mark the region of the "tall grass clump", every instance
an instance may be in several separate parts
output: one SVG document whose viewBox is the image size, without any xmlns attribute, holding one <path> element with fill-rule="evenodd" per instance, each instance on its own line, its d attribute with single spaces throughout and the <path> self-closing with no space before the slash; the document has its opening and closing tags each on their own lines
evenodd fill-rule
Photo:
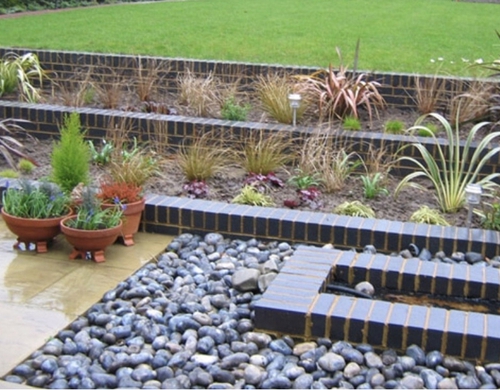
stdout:
<svg viewBox="0 0 500 390">
<path fill-rule="evenodd" d="M 261 107 L 270 117 L 276 120 L 280 123 L 289 124 L 293 123 L 293 112 L 288 97 L 291 92 L 292 94 L 293 87 L 288 77 L 275 74 L 268 74 L 266 75 L 258 75 L 255 87 L 260 100 Z M 300 120 L 305 112 L 307 105 L 305 101 L 302 101 L 300 106 L 296 112 L 296 120 Z"/>
<path fill-rule="evenodd" d="M 294 147 L 293 140 L 289 134 L 281 131 L 273 132 L 260 131 L 251 131 L 244 141 L 240 160 L 245 172 L 266 175 L 275 171 L 294 159 Z"/>
<path fill-rule="evenodd" d="M 457 211 L 465 204 L 465 189 L 468 184 L 475 183 L 481 185 L 483 189 L 490 190 L 498 186 L 494 180 L 500 177 L 500 173 L 492 173 L 480 178 L 481 170 L 490 159 L 500 152 L 498 141 L 500 137 L 500 132 L 492 132 L 483 137 L 473 150 L 473 142 L 477 135 L 489 122 L 482 122 L 475 125 L 469 132 L 463 145 L 461 145 L 460 130 L 457 120 L 454 128 L 444 117 L 435 113 L 421 116 L 409 131 L 414 132 L 427 131 L 430 137 L 435 141 L 436 149 L 436 157 L 420 142 L 414 142 L 408 146 L 416 149 L 420 157 L 400 156 L 399 161 L 405 161 L 416 167 L 415 171 L 404 177 L 397 187 L 395 193 L 396 197 L 404 187 L 409 186 L 420 189 L 425 189 L 422 185 L 416 182 L 415 179 L 424 178 L 430 180 L 436 192 L 437 201 L 441 210 L 446 213 L 452 213 Z M 433 132 L 421 124 L 429 117 L 438 120 L 445 132 L 447 140 L 446 144 L 439 141 Z"/>
<path fill-rule="evenodd" d="M 60 140 L 55 142 L 53 148 L 51 156 L 51 164 L 52 170 L 51 175 L 52 181 L 56 183 L 64 192 L 69 193 L 80 183 L 88 184 L 90 180 L 89 172 L 89 168 L 91 157 L 90 149 L 84 138 L 84 134 L 81 129 L 80 117 L 78 113 L 74 112 L 65 117 L 63 125 L 60 129 Z"/>
<path fill-rule="evenodd" d="M 223 146 L 213 133 L 206 133 L 193 139 L 191 143 L 184 142 L 177 154 L 177 164 L 189 182 L 194 181 L 204 181 L 211 178 L 229 164 L 231 157 L 227 148 Z"/>
</svg>

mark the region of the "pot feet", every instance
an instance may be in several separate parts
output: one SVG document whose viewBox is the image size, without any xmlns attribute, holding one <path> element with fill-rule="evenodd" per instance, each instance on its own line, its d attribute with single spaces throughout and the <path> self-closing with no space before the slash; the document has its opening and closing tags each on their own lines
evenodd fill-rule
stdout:
<svg viewBox="0 0 500 390">
<path fill-rule="evenodd" d="M 28 242 L 22 241 L 18 238 L 16 243 L 13 245 L 13 249 L 22 250 L 23 250 L 22 244 L 24 246 L 24 250 L 29 251 L 32 243 L 33 244 L 35 245 L 35 249 L 37 253 L 44 253 L 48 252 L 48 241 Z"/>
<path fill-rule="evenodd" d="M 69 256 L 69 258 L 73 260 L 79 258 L 83 259 L 87 259 L 89 258 L 93 260 L 98 263 L 103 262 L 105 262 L 104 250 L 94 251 L 82 251 L 75 248 L 74 247 L 72 252 Z"/>
<path fill-rule="evenodd" d="M 119 237 L 118 239 L 122 241 L 124 246 L 132 246 L 135 244 L 134 239 L 133 233 L 129 235 L 124 235 Z"/>
</svg>

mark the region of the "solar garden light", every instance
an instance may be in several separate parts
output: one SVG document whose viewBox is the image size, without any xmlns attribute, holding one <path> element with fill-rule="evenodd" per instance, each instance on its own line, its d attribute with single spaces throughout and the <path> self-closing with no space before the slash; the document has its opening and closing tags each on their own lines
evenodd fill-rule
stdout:
<svg viewBox="0 0 500 390">
<path fill-rule="evenodd" d="M 472 214 L 474 206 L 479 205 L 481 201 L 482 189 L 481 185 L 477 184 L 472 184 L 472 183 L 467 185 L 465 189 L 466 197 L 466 201 L 469 207 L 468 212 L 467 223 L 467 227 L 470 228 L 472 220 Z"/>
<path fill-rule="evenodd" d="M 301 95 L 299 94 L 289 94 L 288 97 L 289 102 L 291 107 L 293 111 L 293 126 L 296 126 L 296 112 L 299 107 L 300 107 Z"/>
</svg>

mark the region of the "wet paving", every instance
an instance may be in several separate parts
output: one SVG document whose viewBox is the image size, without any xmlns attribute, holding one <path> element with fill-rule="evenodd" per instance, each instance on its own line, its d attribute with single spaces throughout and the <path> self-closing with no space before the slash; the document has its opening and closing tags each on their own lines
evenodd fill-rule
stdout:
<svg viewBox="0 0 500 390">
<path fill-rule="evenodd" d="M 36 253 L 32 251 L 14 250 L 15 236 L 8 231 L 4 223 L 0 218 L 0 376 L 4 376 L 15 366 L 44 344 L 47 340 L 69 324 L 79 315 L 83 313 L 105 293 L 164 250 L 172 238 L 168 236 L 140 233 L 135 236 L 135 246 L 126 247 L 118 243 L 106 249 L 106 262 L 97 264 L 91 260 L 69 260 L 71 248 L 62 235 L 58 236 L 47 253 Z M 12 388 L 13 384 L 0 381 L 0 388 Z"/>
</svg>

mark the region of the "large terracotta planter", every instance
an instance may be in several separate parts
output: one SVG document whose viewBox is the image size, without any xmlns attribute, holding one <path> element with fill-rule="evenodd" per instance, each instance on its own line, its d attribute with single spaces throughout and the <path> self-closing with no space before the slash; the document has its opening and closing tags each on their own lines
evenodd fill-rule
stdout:
<svg viewBox="0 0 500 390">
<path fill-rule="evenodd" d="M 106 248 L 114 243 L 120 234 L 122 227 L 122 222 L 115 227 L 107 229 L 95 230 L 84 230 L 71 228 L 65 225 L 65 222 L 76 217 L 77 216 L 71 216 L 62 220 L 60 224 L 61 230 L 69 243 L 73 246 L 73 250 L 69 257 L 71 259 L 82 258 L 86 260 L 88 253 L 95 262 L 104 262 L 105 260 L 104 252 Z"/>
<path fill-rule="evenodd" d="M 20 249 L 20 244 L 24 244 L 27 251 L 30 247 L 30 244 L 34 244 L 37 253 L 44 253 L 48 251 L 48 243 L 54 239 L 61 231 L 60 226 L 60 222 L 71 214 L 71 211 L 66 215 L 61 217 L 41 219 L 15 217 L 5 212 L 3 208 L 1 210 L 1 214 L 9 230 L 17 236 L 17 241 L 13 246 L 14 249 Z"/>
<path fill-rule="evenodd" d="M 123 214 L 124 218 L 123 223 L 121 234 L 122 239 L 125 246 L 130 246 L 134 245 L 134 235 L 138 232 L 140 223 L 141 221 L 142 213 L 145 207 L 145 197 L 139 201 L 131 203 L 124 204 L 125 208 L 124 207 Z M 103 208 L 120 207 L 114 204 L 106 204 L 106 203 L 102 205 Z"/>
</svg>

